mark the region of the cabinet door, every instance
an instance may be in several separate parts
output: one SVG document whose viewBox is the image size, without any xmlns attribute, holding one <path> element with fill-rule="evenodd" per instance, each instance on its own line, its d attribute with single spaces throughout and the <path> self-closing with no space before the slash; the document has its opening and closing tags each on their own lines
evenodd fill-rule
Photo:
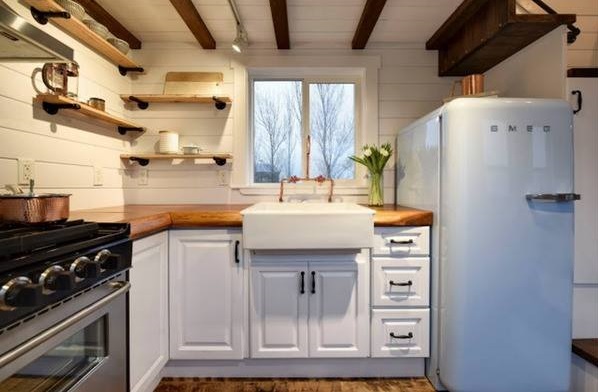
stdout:
<svg viewBox="0 0 598 392">
<path fill-rule="evenodd" d="M 243 355 L 243 303 L 243 278 L 241 236 L 240 232 L 229 230 L 183 230 L 170 232 L 170 356 L 174 359 L 241 359 Z"/>
<path fill-rule="evenodd" d="M 278 265 L 268 264 L 270 265 L 251 264 L 251 303 L 250 307 L 251 327 L 251 358 L 302 358 L 308 356 L 307 339 L 308 341 L 307 320 L 308 294 L 307 263 L 297 262 L 286 262 Z"/>
<path fill-rule="evenodd" d="M 161 370 L 168 359 L 168 233 L 164 232 L 133 242 L 133 248 L 132 267 L 129 274 L 131 285 L 129 297 L 130 337 L 130 372 L 131 392 L 151 390 L 159 380 Z"/>
<path fill-rule="evenodd" d="M 367 357 L 369 352 L 369 277 L 367 261 L 358 256 L 356 260 L 332 262 L 314 261 L 309 263 L 310 270 L 309 279 L 309 335 L 310 357 Z"/>
</svg>

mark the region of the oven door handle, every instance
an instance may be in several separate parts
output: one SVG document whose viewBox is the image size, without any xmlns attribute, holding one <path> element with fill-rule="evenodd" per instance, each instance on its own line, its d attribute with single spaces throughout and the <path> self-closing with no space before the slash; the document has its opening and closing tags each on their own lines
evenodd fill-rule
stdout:
<svg viewBox="0 0 598 392">
<path fill-rule="evenodd" d="M 0 368 L 12 362 L 60 333 L 106 305 L 129 290 L 131 286 L 129 282 L 115 281 L 108 284 L 116 290 L 79 312 L 69 317 L 63 321 L 42 332 L 38 335 L 13 349 L 0 357 Z"/>
</svg>

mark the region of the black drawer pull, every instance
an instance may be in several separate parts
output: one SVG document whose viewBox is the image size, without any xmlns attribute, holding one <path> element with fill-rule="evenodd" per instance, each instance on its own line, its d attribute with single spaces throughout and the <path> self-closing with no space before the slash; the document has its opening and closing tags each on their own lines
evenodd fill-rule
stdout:
<svg viewBox="0 0 598 392">
<path fill-rule="evenodd" d="M 409 245 L 414 244 L 414 243 L 413 239 L 405 240 L 399 240 L 391 239 L 390 242 L 391 244 L 404 245 Z"/>
<path fill-rule="evenodd" d="M 240 263 L 239 252 L 240 241 L 237 240 L 235 243 L 235 261 L 238 265 Z"/>
<path fill-rule="evenodd" d="M 300 293 L 303 294 L 305 293 L 305 272 L 303 271 L 301 271 L 301 278 L 300 289 Z"/>
<path fill-rule="evenodd" d="M 398 339 L 412 339 L 413 337 L 413 333 L 410 332 L 406 335 L 397 335 L 393 332 L 391 332 L 390 335 L 391 338 Z"/>
<path fill-rule="evenodd" d="M 312 277 L 311 288 L 311 293 L 314 294 L 316 293 L 316 289 L 315 274 L 316 274 L 315 271 L 312 271 L 311 273 Z"/>
<path fill-rule="evenodd" d="M 413 282 L 410 280 L 406 282 L 395 282 L 391 280 L 390 283 L 389 281 L 390 286 L 409 286 L 409 287 L 413 285 Z"/>
</svg>

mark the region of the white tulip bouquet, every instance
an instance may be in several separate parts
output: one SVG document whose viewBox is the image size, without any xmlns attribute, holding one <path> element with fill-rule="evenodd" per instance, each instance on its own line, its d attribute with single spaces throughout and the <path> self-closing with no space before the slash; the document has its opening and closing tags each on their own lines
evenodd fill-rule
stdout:
<svg viewBox="0 0 598 392">
<path fill-rule="evenodd" d="M 383 186 L 382 181 L 384 168 L 393 153 L 393 149 L 389 142 L 378 147 L 373 145 L 364 145 L 361 156 L 354 155 L 349 157 L 353 161 L 363 165 L 368 169 L 370 182 L 369 197 L 369 205 L 374 206 L 382 206 L 384 203 Z"/>
</svg>

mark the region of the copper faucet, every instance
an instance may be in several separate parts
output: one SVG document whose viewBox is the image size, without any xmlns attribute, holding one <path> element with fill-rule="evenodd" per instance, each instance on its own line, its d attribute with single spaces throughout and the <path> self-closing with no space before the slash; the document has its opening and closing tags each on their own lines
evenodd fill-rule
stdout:
<svg viewBox="0 0 598 392">
<path fill-rule="evenodd" d="M 292 176 L 287 179 L 286 178 L 281 180 L 280 183 L 279 202 L 283 202 L 284 187 L 284 183 L 296 183 L 302 181 L 312 181 L 316 182 L 320 185 L 326 181 L 330 181 L 330 187 L 328 197 L 328 202 L 332 202 L 334 185 L 334 182 L 332 178 L 327 178 L 321 175 L 317 176 L 319 177 L 311 178 L 308 177 L 302 178 L 296 176 Z"/>
</svg>

